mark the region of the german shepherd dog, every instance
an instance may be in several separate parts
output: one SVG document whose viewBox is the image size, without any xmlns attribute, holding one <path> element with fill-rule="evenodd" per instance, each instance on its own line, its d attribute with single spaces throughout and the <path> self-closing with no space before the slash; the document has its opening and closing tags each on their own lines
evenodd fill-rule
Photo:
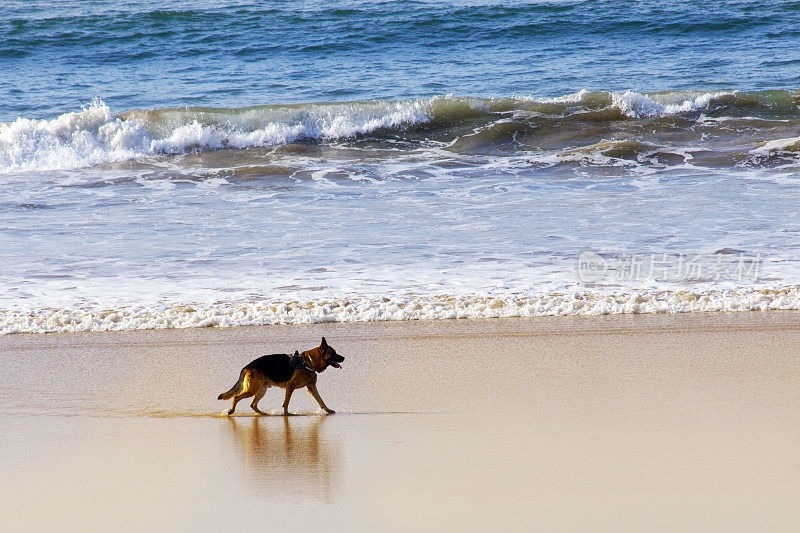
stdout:
<svg viewBox="0 0 800 533">
<path fill-rule="evenodd" d="M 256 413 L 264 414 L 258 407 L 258 403 L 264 395 L 269 387 L 279 387 L 285 389 L 285 397 L 283 405 L 284 415 L 289 415 L 288 407 L 293 391 L 305 387 L 323 410 L 330 414 L 336 412 L 327 407 L 316 389 L 317 373 L 321 373 L 329 366 L 340 369 L 340 364 L 345 358 L 339 355 L 328 344 L 323 336 L 321 343 L 317 348 L 301 353 L 296 352 L 291 356 L 287 354 L 274 354 L 263 356 L 253 361 L 243 368 L 237 381 L 230 390 L 219 395 L 218 400 L 234 399 L 227 415 L 233 414 L 239 401 L 244 398 L 254 397 L 250 405 Z"/>
</svg>

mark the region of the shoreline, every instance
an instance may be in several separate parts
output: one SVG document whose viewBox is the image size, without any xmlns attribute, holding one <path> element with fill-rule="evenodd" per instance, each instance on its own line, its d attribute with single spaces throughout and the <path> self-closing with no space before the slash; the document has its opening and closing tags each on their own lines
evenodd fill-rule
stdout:
<svg viewBox="0 0 800 533">
<path fill-rule="evenodd" d="M 692 328 L 695 322 L 718 321 L 726 327 L 730 327 L 753 328 L 783 325 L 788 328 L 795 326 L 800 327 L 800 309 L 786 308 L 782 309 L 714 310 L 663 312 L 624 312 L 618 313 L 521 316 L 514 315 L 506 316 L 435 318 L 383 319 L 355 321 L 332 321 L 229 325 L 217 325 L 131 329 L 56 331 L 0 333 L 0 340 L 9 338 L 66 335 L 132 334 L 150 332 L 172 332 L 245 330 L 264 328 L 346 328 L 350 327 L 359 328 L 395 324 L 424 324 L 429 325 L 455 323 L 497 323 L 519 321 L 523 323 L 538 324 L 537 329 L 529 334 L 533 334 L 540 329 L 546 329 L 557 335 L 563 329 L 569 329 L 574 323 L 584 321 L 589 324 L 594 320 L 617 322 L 634 327 L 635 321 L 642 321 L 642 324 L 658 324 L 665 327 L 671 322 L 677 323 L 682 327 Z M 609 326 L 602 323 L 598 328 Z M 565 324 L 559 325 L 562 320 Z"/>
<path fill-rule="evenodd" d="M 124 331 L 303 324 L 358 323 L 373 323 L 395 321 L 507 318 L 535 318 L 569 316 L 648 315 L 672 315 L 702 313 L 760 311 L 800 311 L 800 288 L 792 286 L 778 289 L 719 290 L 694 293 L 690 291 L 633 291 L 614 294 L 588 292 L 565 294 L 557 293 L 535 297 L 499 297 L 411 296 L 387 298 L 322 299 L 310 301 L 261 301 L 227 302 L 203 305 L 195 303 L 166 306 L 125 306 L 118 309 L 99 308 L 63 309 L 52 308 L 30 311 L 0 309 L 0 335 L 19 333 L 44 333 L 102 331 Z"/>
</svg>

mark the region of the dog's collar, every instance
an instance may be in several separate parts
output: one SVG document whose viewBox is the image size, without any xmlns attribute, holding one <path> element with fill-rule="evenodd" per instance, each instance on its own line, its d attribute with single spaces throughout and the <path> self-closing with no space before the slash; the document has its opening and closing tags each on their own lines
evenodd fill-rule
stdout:
<svg viewBox="0 0 800 533">
<path fill-rule="evenodd" d="M 309 370 L 316 373 L 316 371 L 313 367 L 312 362 L 310 357 L 302 353 L 301 357 L 304 363 Z"/>
</svg>

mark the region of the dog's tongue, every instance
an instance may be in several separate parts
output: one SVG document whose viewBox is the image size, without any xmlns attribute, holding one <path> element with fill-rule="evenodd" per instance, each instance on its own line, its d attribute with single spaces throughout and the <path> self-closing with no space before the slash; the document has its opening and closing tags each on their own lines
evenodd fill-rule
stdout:
<svg viewBox="0 0 800 533">
<path fill-rule="evenodd" d="M 340 367 L 339 363 L 331 361 L 332 362 L 329 362 L 330 365 L 336 368 L 341 368 L 341 365 Z"/>
</svg>

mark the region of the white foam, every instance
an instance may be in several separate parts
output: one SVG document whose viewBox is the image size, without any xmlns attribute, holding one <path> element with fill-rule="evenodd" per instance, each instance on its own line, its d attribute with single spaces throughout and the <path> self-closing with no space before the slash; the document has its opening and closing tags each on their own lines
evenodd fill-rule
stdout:
<svg viewBox="0 0 800 533">
<path fill-rule="evenodd" d="M 148 150 L 149 140 L 146 133 L 139 123 L 122 121 L 112 117 L 108 106 L 99 99 L 95 99 L 81 111 L 66 113 L 53 120 L 34 120 L 20 118 L 13 122 L 0 125 L 0 172 L 6 171 L 40 169 L 64 169 L 85 167 L 105 162 L 129 159 Z"/>
<path fill-rule="evenodd" d="M 530 98 L 531 101 L 544 104 L 575 104 L 580 103 L 591 93 L 585 89 L 583 89 L 577 92 L 552 98 Z"/>
<path fill-rule="evenodd" d="M 656 117 L 670 116 L 679 114 L 692 112 L 705 109 L 714 100 L 724 96 L 736 94 L 733 92 L 724 92 L 704 93 L 691 98 L 687 98 L 673 93 L 668 95 L 650 95 L 629 91 L 621 93 L 611 91 L 612 106 L 617 108 L 625 115 L 633 118 Z"/>
<path fill-rule="evenodd" d="M 282 144 L 305 138 L 318 139 L 334 139 L 369 133 L 379 129 L 420 123 L 429 120 L 431 100 L 398 102 L 371 102 L 344 104 L 313 105 L 279 108 L 255 108 L 245 112 L 227 111 L 211 112 L 174 110 L 146 113 L 133 113 L 124 118 L 112 116 L 108 105 L 99 99 L 95 99 L 80 111 L 67 113 L 51 120 L 35 120 L 20 118 L 11 123 L 0 124 L 0 173 L 30 170 L 63 170 L 89 167 L 102 163 L 126 160 L 166 153 L 173 154 L 199 149 L 242 148 Z"/>
<path fill-rule="evenodd" d="M 0 334 L 130 330 L 336 322 L 368 322 L 375 321 L 468 318 L 472 319 L 580 315 L 677 313 L 687 312 L 793 310 L 800 309 L 800 289 L 795 287 L 776 290 L 725 290 L 701 292 L 681 291 L 634 291 L 616 294 L 606 294 L 587 292 L 526 297 L 449 297 L 443 296 L 345 299 L 335 299 L 303 302 L 293 301 L 262 301 L 219 303 L 211 305 L 182 305 L 163 307 L 125 307 L 117 309 L 43 309 L 31 312 L 0 310 Z"/>
<path fill-rule="evenodd" d="M 594 106 L 605 98 L 610 98 L 611 102 L 609 107 L 618 109 L 625 115 L 632 118 L 661 117 L 693 112 L 705 109 L 716 99 L 726 96 L 737 94 L 737 91 L 698 93 L 683 93 L 679 92 L 655 94 L 646 94 L 632 91 L 618 92 L 592 92 L 584 89 L 577 92 L 553 98 L 527 98 L 527 100 L 542 104 L 568 104 Z"/>
<path fill-rule="evenodd" d="M 800 152 L 800 137 L 796 137 L 794 138 L 787 138 L 768 141 L 758 148 L 751 150 L 750 153 L 756 155 L 769 155 L 778 152 L 794 152 L 792 153 Z"/>
</svg>

